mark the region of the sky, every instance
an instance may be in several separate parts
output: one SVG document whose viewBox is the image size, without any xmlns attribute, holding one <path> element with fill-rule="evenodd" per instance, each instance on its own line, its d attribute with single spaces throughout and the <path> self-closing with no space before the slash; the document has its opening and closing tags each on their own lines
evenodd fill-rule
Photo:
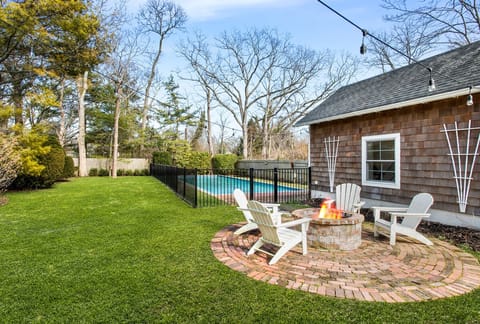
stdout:
<svg viewBox="0 0 480 324">
<path fill-rule="evenodd" d="M 277 29 L 280 33 L 289 35 L 293 44 L 304 46 L 314 50 L 322 51 L 327 49 L 339 54 L 348 53 L 360 56 L 359 50 L 362 40 L 362 32 L 341 18 L 325 7 L 316 0 L 172 0 L 186 11 L 188 19 L 184 32 L 176 34 L 166 40 L 158 70 L 164 80 L 171 74 L 186 69 L 186 63 L 180 59 L 176 53 L 176 47 L 179 41 L 186 39 L 192 32 L 199 30 L 211 40 L 225 31 L 229 32 L 236 30 L 243 31 L 253 27 L 258 28 L 268 27 Z M 383 18 L 385 11 L 380 5 L 382 0 L 325 0 L 324 2 L 361 27 L 371 32 L 385 31 L 388 27 Z M 130 14 L 135 14 L 147 0 L 127 0 L 127 9 Z M 352 79 L 358 81 L 373 75 L 372 71 L 362 71 Z M 179 80 L 180 87 L 188 92 Z"/>
<path fill-rule="evenodd" d="M 166 41 L 164 49 L 164 56 L 161 63 L 166 73 L 169 68 L 181 67 L 183 62 L 176 58 L 175 51 L 176 44 L 179 40 L 187 38 L 189 33 L 198 30 L 210 38 L 220 35 L 223 31 L 244 30 L 254 27 L 259 28 L 266 27 L 275 28 L 281 33 L 290 35 L 292 43 L 305 46 L 315 50 L 332 50 L 338 53 L 347 52 L 358 55 L 363 33 L 339 17 L 315 0 L 178 0 L 174 1 L 186 11 L 188 19 L 184 33 L 178 33 Z M 386 24 L 382 18 L 385 13 L 384 9 L 380 7 L 381 0 L 364 0 L 360 1 L 344 0 L 326 0 L 325 2 L 361 27 L 371 31 L 381 31 L 386 29 Z M 128 0 L 128 11 L 132 13 L 137 12 L 146 0 Z"/>
</svg>

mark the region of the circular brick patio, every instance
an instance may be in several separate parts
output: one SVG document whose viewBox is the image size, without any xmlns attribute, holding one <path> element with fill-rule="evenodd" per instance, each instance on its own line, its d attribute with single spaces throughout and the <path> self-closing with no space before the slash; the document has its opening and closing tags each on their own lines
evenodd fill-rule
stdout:
<svg viewBox="0 0 480 324">
<path fill-rule="evenodd" d="M 301 244 L 291 250 L 274 265 L 268 266 L 270 256 L 259 252 L 247 257 L 246 252 L 255 242 L 260 234 L 258 230 L 237 236 L 232 233 L 243 224 L 234 224 L 223 229 L 211 240 L 211 248 L 216 258 L 232 269 L 241 272 L 254 279 L 290 288 L 328 296 L 369 301 L 398 302 L 424 301 L 460 295 L 480 287 L 480 265 L 476 258 L 452 245 L 433 238 L 433 247 L 398 238 L 395 247 L 389 246 L 387 238 L 374 238 L 371 230 L 368 225 L 363 227 L 361 247 L 352 251 L 331 251 L 309 248 L 306 256 L 301 255 Z"/>
</svg>

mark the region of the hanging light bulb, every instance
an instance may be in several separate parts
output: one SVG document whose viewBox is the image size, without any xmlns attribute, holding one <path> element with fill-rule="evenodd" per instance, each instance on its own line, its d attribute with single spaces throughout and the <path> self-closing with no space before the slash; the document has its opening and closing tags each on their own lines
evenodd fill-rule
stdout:
<svg viewBox="0 0 480 324">
<path fill-rule="evenodd" d="M 428 88 L 428 92 L 429 90 L 430 92 L 435 90 L 436 88 L 435 81 L 432 76 L 432 70 L 433 69 L 429 68 L 428 69 L 430 73 L 430 76 Z"/>
<path fill-rule="evenodd" d="M 467 100 L 466 105 L 468 106 L 472 106 L 474 104 L 473 99 L 472 93 L 471 95 L 472 86 L 470 86 L 469 89 L 469 95 L 467 96 Z"/>
<path fill-rule="evenodd" d="M 367 49 L 365 43 L 364 45 L 364 40 L 365 38 L 368 34 L 367 30 L 363 29 L 362 30 L 362 35 L 363 35 L 362 39 L 362 43 L 360 47 L 360 54 L 364 55 L 365 53 L 366 55 Z"/>
</svg>

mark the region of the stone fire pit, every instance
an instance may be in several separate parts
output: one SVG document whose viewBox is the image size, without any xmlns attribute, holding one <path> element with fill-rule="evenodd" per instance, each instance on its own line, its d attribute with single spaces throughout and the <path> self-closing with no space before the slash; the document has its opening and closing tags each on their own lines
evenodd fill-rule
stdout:
<svg viewBox="0 0 480 324">
<path fill-rule="evenodd" d="M 322 218 L 318 218 L 320 208 L 307 208 L 292 211 L 292 216 L 295 218 L 299 218 L 308 217 L 312 218 L 307 234 L 308 245 L 315 248 L 321 248 L 343 250 L 353 250 L 357 248 L 361 245 L 361 240 L 362 224 L 364 220 L 364 216 L 361 214 L 354 214 L 348 217 L 338 219 Z"/>
</svg>

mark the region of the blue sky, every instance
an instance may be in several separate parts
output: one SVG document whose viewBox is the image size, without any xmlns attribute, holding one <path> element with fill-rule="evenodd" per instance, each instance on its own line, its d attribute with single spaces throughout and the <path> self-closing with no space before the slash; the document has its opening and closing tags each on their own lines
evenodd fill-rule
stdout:
<svg viewBox="0 0 480 324">
<path fill-rule="evenodd" d="M 339 53 L 343 51 L 358 55 L 362 37 L 361 32 L 330 11 L 315 0 L 178 0 L 174 2 L 185 8 L 188 18 L 185 34 L 180 33 L 168 39 L 165 45 L 165 50 L 162 62 L 164 74 L 170 69 L 181 68 L 181 62 L 175 58 L 175 44 L 179 39 L 186 38 L 189 31 L 200 30 L 209 37 L 215 37 L 224 31 L 243 30 L 253 27 L 272 27 L 283 33 L 289 34 L 292 38 L 292 42 L 298 45 L 303 45 L 316 50 L 322 50 L 329 49 Z M 343 0 L 325 0 L 326 3 L 362 27 L 370 31 L 381 31 L 389 28 L 382 18 L 385 12 L 380 6 L 381 0 L 365 0 L 361 1 Z M 127 0 L 130 13 L 137 11 L 146 0 Z"/>
<path fill-rule="evenodd" d="M 209 38 L 213 38 L 225 31 L 244 30 L 254 27 L 259 28 L 266 27 L 275 28 L 281 33 L 290 35 L 292 43 L 305 46 L 318 51 L 329 49 L 339 54 L 345 52 L 360 56 L 359 51 L 363 33 L 320 4 L 317 0 L 173 0 L 186 11 L 188 18 L 185 33 L 178 33 L 165 41 L 163 55 L 159 64 L 159 70 L 162 79 L 166 79 L 168 75 L 185 69 L 185 63 L 177 57 L 176 48 L 178 41 L 187 38 L 189 32 L 199 30 Z M 380 7 L 381 0 L 325 0 L 325 2 L 361 27 L 371 32 L 386 31 L 389 26 L 383 21 L 384 9 Z M 141 6 L 147 0 L 127 0 L 128 10 L 133 15 Z M 188 85 L 176 78 L 181 90 L 192 98 L 192 92 Z M 353 80 L 361 80 L 376 73 L 372 71 L 362 70 Z M 238 129 L 237 125 L 232 124 L 233 129 Z"/>
</svg>

